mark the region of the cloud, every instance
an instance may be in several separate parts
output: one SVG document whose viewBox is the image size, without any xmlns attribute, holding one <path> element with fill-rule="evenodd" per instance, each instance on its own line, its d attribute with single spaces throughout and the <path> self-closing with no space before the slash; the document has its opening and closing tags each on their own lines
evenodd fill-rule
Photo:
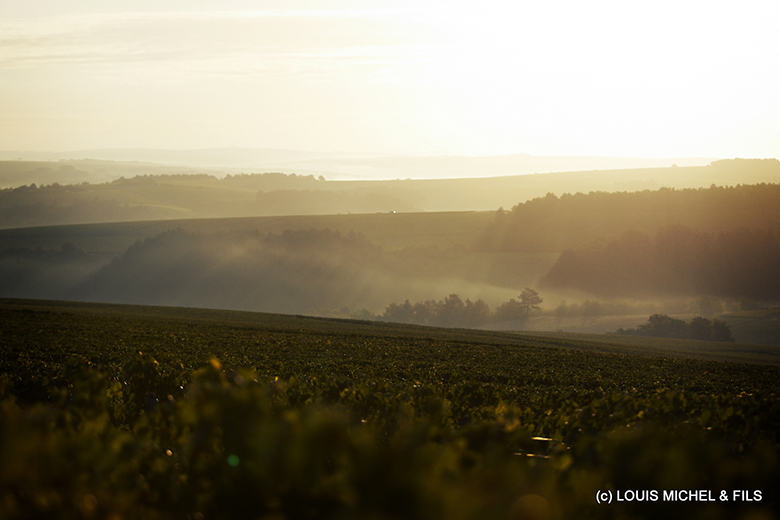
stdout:
<svg viewBox="0 0 780 520">
<path fill-rule="evenodd" d="M 117 66 L 134 65 L 151 66 L 160 65 L 177 74 L 297 75 L 314 76 L 348 70 L 359 73 L 363 68 L 371 74 L 377 68 L 389 65 L 400 55 L 409 54 L 408 44 L 402 40 L 409 37 L 383 11 L 295 12 L 240 11 L 211 13 L 175 13 L 90 15 L 48 18 L 36 21 L 0 21 L 0 69 L 7 69 L 95 65 Z"/>
<path fill-rule="evenodd" d="M 89 14 L 18 19 L 0 18 L 0 72 L 3 78 L 0 109 L 28 125 L 25 139 L 38 143 L 43 137 L 37 122 L 55 119 L 66 129 L 79 117 L 103 139 L 110 124 L 118 141 L 130 139 L 130 128 L 145 140 L 190 135 L 196 130 L 247 145 L 260 141 L 280 147 L 327 149 L 383 149 L 390 142 L 419 152 L 419 147 L 473 153 L 508 153 L 520 150 L 536 154 L 678 156 L 775 155 L 777 136 L 780 35 L 772 26 L 780 5 L 747 0 L 738 10 L 691 1 L 648 4 L 607 1 L 514 3 L 493 0 L 483 3 L 426 1 L 393 3 L 393 9 L 333 10 L 224 11 L 250 2 L 232 0 L 219 12 L 158 12 Z M 192 0 L 192 7 L 180 2 L 178 9 L 211 8 L 212 2 Z M 328 5 L 354 6 L 357 0 L 329 0 Z M 321 0 L 302 0 L 291 4 L 322 5 Z M 151 0 L 138 0 L 131 5 L 151 5 Z M 363 0 L 373 7 L 387 2 Z"/>
</svg>

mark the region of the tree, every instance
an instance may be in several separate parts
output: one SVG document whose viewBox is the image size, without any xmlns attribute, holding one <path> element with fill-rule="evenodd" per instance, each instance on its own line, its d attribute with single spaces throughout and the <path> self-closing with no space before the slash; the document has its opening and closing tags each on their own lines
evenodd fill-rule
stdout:
<svg viewBox="0 0 780 520">
<path fill-rule="evenodd" d="M 408 299 L 401 305 L 394 303 L 388 305 L 383 315 L 383 319 L 387 321 L 401 323 L 412 323 L 414 312 L 411 304 Z"/>
<path fill-rule="evenodd" d="M 655 314 L 650 316 L 646 324 L 641 325 L 634 329 L 625 330 L 621 328 L 615 333 L 619 334 L 638 335 L 685 339 L 695 339 L 699 340 L 733 342 L 734 340 L 729 325 L 723 321 L 717 319 L 709 320 L 700 316 L 694 317 L 689 324 L 682 320 L 673 318 L 666 315 Z"/>
<path fill-rule="evenodd" d="M 543 303 L 543 300 L 536 291 L 530 288 L 525 288 L 520 295 L 520 305 L 526 315 L 530 315 L 532 311 L 537 311 L 541 309 L 540 305 Z"/>
<path fill-rule="evenodd" d="M 699 316 L 695 316 L 692 320 L 689 326 L 689 336 L 691 339 L 704 340 L 712 340 L 713 336 L 712 323 L 706 318 Z"/>
<path fill-rule="evenodd" d="M 712 339 L 716 341 L 732 342 L 736 341 L 735 340 L 732 335 L 730 327 L 727 323 L 721 320 L 714 319 L 712 323 Z"/>
<path fill-rule="evenodd" d="M 519 297 L 520 301 L 512 299 L 504 303 L 497 308 L 494 314 L 494 321 L 502 321 L 525 320 L 535 311 L 540 310 L 540 305 L 543 301 L 536 291 L 530 288 L 525 288 Z"/>
<path fill-rule="evenodd" d="M 465 301 L 464 318 L 464 324 L 469 327 L 480 326 L 489 322 L 490 318 L 490 308 L 482 299 L 472 302 L 468 299 Z"/>
<path fill-rule="evenodd" d="M 439 305 L 437 320 L 437 324 L 441 326 L 463 326 L 463 317 L 465 308 L 464 303 L 457 294 L 451 294 Z"/>
<path fill-rule="evenodd" d="M 639 326 L 637 329 L 639 334 L 658 337 L 678 338 L 683 339 L 688 337 L 689 333 L 689 326 L 685 321 L 678 319 L 672 318 L 667 315 L 653 314 L 648 319 L 647 323 Z"/>
<path fill-rule="evenodd" d="M 521 303 L 511 298 L 508 302 L 505 302 L 498 307 L 494 313 L 494 321 L 500 322 L 505 321 L 513 321 L 523 319 L 525 319 L 527 315 L 525 313 Z"/>
</svg>

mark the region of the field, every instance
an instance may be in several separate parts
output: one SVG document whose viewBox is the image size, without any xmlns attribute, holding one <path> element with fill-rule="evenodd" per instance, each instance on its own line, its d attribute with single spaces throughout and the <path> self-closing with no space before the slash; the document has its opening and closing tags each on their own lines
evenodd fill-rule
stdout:
<svg viewBox="0 0 780 520">
<path fill-rule="evenodd" d="M 667 343 L 646 348 L 634 338 L 617 338 L 607 346 L 587 337 L 540 336 L 202 309 L 102 305 L 3 299 L 0 305 L 0 495 L 0 515 L 4 518 L 491 518 L 538 519 L 609 518 L 779 518 L 780 508 L 774 495 L 780 481 L 778 454 L 780 368 L 776 365 L 686 359 L 697 345 Z M 771 363 L 776 353 L 768 348 L 746 359 Z M 597 504 L 597 491 L 612 491 L 612 504 Z M 685 499 L 664 499 L 663 491 L 683 490 Z M 701 490 L 703 500 L 687 500 L 691 490 Z M 730 355 L 746 346 L 730 345 Z"/>
<path fill-rule="evenodd" d="M 346 234 L 352 231 L 363 234 L 375 245 L 389 249 L 401 248 L 409 246 L 434 246 L 445 247 L 474 243 L 494 216 L 494 212 L 461 211 L 457 212 L 413 213 L 388 213 L 300 216 L 244 217 L 236 218 L 192 219 L 64 225 L 17 228 L 0 230 L 0 241 L 4 248 L 58 248 L 68 242 L 90 253 L 120 254 L 137 241 L 152 237 L 169 230 L 180 228 L 186 231 L 205 233 L 250 230 L 262 233 L 280 233 L 286 230 L 328 229 Z"/>
<path fill-rule="evenodd" d="M 771 344 L 780 342 L 780 311 L 777 307 L 771 309 L 736 312 L 727 314 L 723 316 L 735 333 L 749 341 L 756 343 Z"/>
<path fill-rule="evenodd" d="M 518 332 L 521 337 L 533 337 L 537 342 L 546 339 L 552 345 L 562 347 L 573 346 L 578 349 L 608 353 L 612 353 L 674 357 L 710 361 L 725 361 L 745 363 L 780 365 L 780 347 L 765 345 L 753 345 L 723 342 L 621 335 L 613 334 L 595 334 L 556 332 L 534 332 Z"/>
</svg>

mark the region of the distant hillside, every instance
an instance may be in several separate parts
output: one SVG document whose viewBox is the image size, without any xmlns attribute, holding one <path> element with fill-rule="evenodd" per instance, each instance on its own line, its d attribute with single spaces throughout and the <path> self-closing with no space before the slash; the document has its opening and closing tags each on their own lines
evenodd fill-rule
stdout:
<svg viewBox="0 0 780 520">
<path fill-rule="evenodd" d="M 669 167 L 673 164 L 680 166 L 702 166 L 711 162 L 714 158 L 670 158 L 656 159 L 621 157 L 575 156 L 535 156 L 521 153 L 497 156 L 405 155 L 395 155 L 371 153 L 319 152 L 292 150 L 229 147 L 223 148 L 186 150 L 136 149 L 104 149 L 63 152 L 34 152 L 0 151 L 0 160 L 53 161 L 69 161 L 87 158 L 108 161 L 144 163 L 201 169 L 205 168 L 249 172 L 277 171 L 287 173 L 323 175 L 332 180 L 441 179 L 503 176 L 568 171 L 629 169 Z"/>
<path fill-rule="evenodd" d="M 37 228 L 38 243 L 3 239 L 1 243 L 19 245 L 0 249 L 0 297 L 22 297 L 104 302 L 174 305 L 296 313 L 325 314 L 342 308 L 380 311 L 390 302 L 409 298 L 426 299 L 432 294 L 456 291 L 493 301 L 510 299 L 515 287 L 529 283 L 548 267 L 555 258 L 545 258 L 479 254 L 461 246 L 440 247 L 432 244 L 387 250 L 373 244 L 361 233 L 297 228 L 271 234 L 243 227 L 210 231 L 208 224 L 199 231 L 186 231 L 180 228 L 169 229 L 126 246 L 139 235 L 117 236 L 115 253 L 103 253 L 115 240 L 104 234 L 117 232 L 102 224 L 91 230 L 77 230 L 78 235 L 60 234 L 42 242 L 39 237 L 62 228 Z M 464 219 L 455 214 L 452 223 Z"/>
<path fill-rule="evenodd" d="M 712 186 L 707 188 L 677 190 L 665 188 L 653 191 L 607 193 L 601 192 L 566 194 L 558 197 L 551 193 L 514 206 L 510 211 L 499 211 L 480 242 L 480 248 L 487 250 L 516 251 L 561 251 L 572 248 L 590 248 L 596 240 L 615 238 L 628 231 L 654 233 L 667 226 L 684 225 L 692 229 L 710 232 L 727 231 L 743 227 L 753 230 L 780 229 L 780 184 L 759 184 L 731 187 Z"/>
<path fill-rule="evenodd" d="M 780 300 L 776 266 L 780 263 L 780 183 L 706 188 L 543 196 L 514 206 L 510 211 L 474 212 L 395 212 L 198 219 L 184 218 L 112 223 L 26 227 L 0 230 L 0 297 L 17 297 L 200 306 L 280 312 L 350 315 L 352 311 L 382 312 L 391 302 L 422 302 L 454 294 L 474 302 L 483 299 L 492 308 L 528 287 L 539 290 L 547 306 L 563 310 L 582 304 L 577 316 L 639 313 L 645 303 L 633 301 L 605 305 L 591 300 L 646 298 L 659 313 L 684 301 L 714 297 L 713 312 L 756 309 Z M 198 212 L 241 207 L 234 199 L 239 195 L 250 200 L 247 207 L 291 206 L 305 200 L 310 211 L 327 200 L 354 203 L 370 200 L 370 193 L 309 176 L 266 174 L 218 178 L 208 175 L 139 177 L 101 185 L 28 187 L 0 192 L 29 203 L 30 215 L 39 218 L 58 211 L 58 196 L 77 193 L 85 204 L 72 204 L 72 208 L 113 209 L 94 195 L 101 189 L 118 197 L 152 200 L 154 204 L 130 204 L 114 199 L 113 205 L 132 216 L 133 211 Z M 319 186 L 345 187 L 340 190 L 314 189 Z M 699 312 L 686 303 L 682 312 Z M 268 191 L 254 190 L 264 182 Z M 6 208 L 11 216 L 23 213 Z M 718 164 L 705 168 L 717 172 Z"/>
<path fill-rule="evenodd" d="M 210 175 L 221 176 L 226 173 L 224 169 L 215 169 L 175 166 L 138 162 L 122 162 L 79 158 L 64 160 L 0 160 L 0 189 L 12 188 L 34 184 L 38 186 L 56 184 L 62 185 L 88 183 L 95 184 L 111 182 L 122 177 L 131 178 L 136 176 L 161 175 Z"/>
<path fill-rule="evenodd" d="M 540 282 L 542 287 L 567 290 L 576 290 L 607 298 L 621 297 L 638 298 L 659 295 L 711 296 L 738 299 L 745 298 L 776 302 L 780 297 L 780 236 L 771 226 L 757 232 L 745 227 L 715 233 L 696 231 L 679 225 L 662 229 L 653 236 L 638 232 L 627 232 L 617 239 L 598 243 L 591 247 L 565 251 L 548 273 Z"/>
<path fill-rule="evenodd" d="M 51 163 L 0 162 L 0 178 L 21 179 L 28 175 L 47 180 L 45 185 L 27 185 L 0 190 L 0 228 L 81 223 L 168 219 L 390 212 L 495 210 L 501 207 L 510 207 L 550 193 L 557 195 L 595 192 L 633 192 L 667 187 L 676 189 L 780 182 L 780 162 L 774 159 L 717 161 L 708 166 L 625 170 L 591 171 L 460 179 L 373 181 L 331 181 L 322 176 L 275 173 L 218 175 L 216 171 L 200 171 L 156 165 L 86 161 Z M 76 179 L 92 175 L 109 176 L 123 173 L 110 183 L 74 183 Z"/>
<path fill-rule="evenodd" d="M 0 190 L 0 227 L 8 227 L 189 218 L 209 218 L 278 215 L 299 215 L 404 211 L 421 211 L 418 207 L 400 198 L 398 192 L 379 182 L 356 186 L 291 174 L 272 173 L 249 175 L 229 175 L 221 179 L 213 175 L 201 174 L 163 174 L 123 177 L 107 183 L 62 185 L 57 183 L 44 186 L 29 185 L 11 189 Z"/>
</svg>

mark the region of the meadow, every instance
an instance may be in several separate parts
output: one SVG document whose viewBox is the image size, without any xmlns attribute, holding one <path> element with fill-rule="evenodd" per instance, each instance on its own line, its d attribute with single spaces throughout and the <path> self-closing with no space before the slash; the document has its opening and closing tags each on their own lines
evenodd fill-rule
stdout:
<svg viewBox="0 0 780 520">
<path fill-rule="evenodd" d="M 636 338 L 617 338 L 605 349 L 587 338 L 543 336 L 231 311 L 3 299 L 0 305 L 0 461 L 0 512 L 4 518 L 491 518 L 538 519 L 599 518 L 778 518 L 780 509 L 775 496 L 780 477 L 778 433 L 780 429 L 780 366 L 695 359 L 694 346 L 671 342 L 642 353 Z M 715 501 L 664 500 L 663 490 L 702 490 Z M 626 494 L 654 491 L 659 498 L 625 501 Z M 612 504 L 597 504 L 598 491 L 612 491 Z"/>
</svg>

